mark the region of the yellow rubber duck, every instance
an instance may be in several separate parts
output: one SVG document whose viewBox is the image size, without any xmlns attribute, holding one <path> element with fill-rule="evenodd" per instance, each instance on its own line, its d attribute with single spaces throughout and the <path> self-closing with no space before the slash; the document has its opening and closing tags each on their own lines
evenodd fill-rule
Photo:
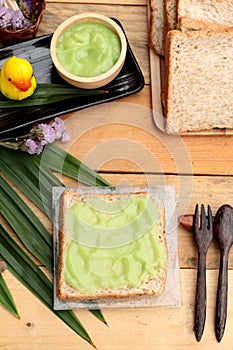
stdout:
<svg viewBox="0 0 233 350">
<path fill-rule="evenodd" d="M 17 100 L 21 100 L 26 98 L 30 96 L 34 93 L 37 84 L 36 81 L 31 64 L 26 59 L 18 57 L 13 56 L 7 60 L 3 65 L 0 72 L 0 89 L 3 95 L 10 99 Z"/>
</svg>

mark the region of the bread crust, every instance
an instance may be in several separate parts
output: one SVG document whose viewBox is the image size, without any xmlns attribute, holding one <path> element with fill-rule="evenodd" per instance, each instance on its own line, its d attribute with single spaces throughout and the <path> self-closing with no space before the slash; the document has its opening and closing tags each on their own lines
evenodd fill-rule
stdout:
<svg viewBox="0 0 233 350">
<path fill-rule="evenodd" d="M 165 224 L 165 215 L 164 208 L 161 206 L 161 216 L 160 214 L 158 225 L 160 225 L 159 235 L 159 239 L 165 249 L 166 257 L 166 261 L 163 267 L 159 269 L 153 277 L 149 276 L 139 287 L 135 288 L 131 287 L 127 288 L 109 289 L 102 289 L 91 294 L 85 293 L 86 294 L 81 293 L 67 284 L 63 277 L 63 273 L 65 253 L 68 246 L 69 242 L 66 236 L 65 212 L 76 202 L 85 200 L 90 196 L 89 194 L 85 195 L 74 192 L 67 191 L 65 190 L 61 196 L 60 207 L 61 208 L 59 218 L 60 223 L 58 235 L 59 236 L 57 268 L 56 285 L 56 293 L 58 298 L 64 300 L 82 300 L 106 298 L 120 298 L 141 295 L 158 295 L 163 293 L 165 287 L 167 271 L 166 273 L 167 265 L 168 253 L 166 241 Z M 98 194 L 98 196 L 108 198 L 112 200 L 116 200 L 122 198 L 122 194 Z M 144 196 L 148 196 L 148 192 L 139 192 L 130 194 L 131 195 Z M 129 194 L 124 194 L 125 196 L 129 196 Z"/>
<path fill-rule="evenodd" d="M 177 29 L 178 29 L 185 33 L 187 32 L 194 31 L 219 32 L 226 31 L 232 28 L 230 27 L 232 26 L 217 23 L 203 20 L 195 19 L 187 17 L 180 17 L 177 23 Z"/>
<path fill-rule="evenodd" d="M 177 19 L 177 0 L 164 0 L 164 55 L 166 51 L 166 42 L 167 34 L 170 30 L 174 30 L 176 29 Z"/>
<path fill-rule="evenodd" d="M 164 56 L 164 0 L 150 0 L 150 17 L 149 26 L 148 43 L 150 48 L 154 50 L 155 53 L 161 56 Z"/>
</svg>

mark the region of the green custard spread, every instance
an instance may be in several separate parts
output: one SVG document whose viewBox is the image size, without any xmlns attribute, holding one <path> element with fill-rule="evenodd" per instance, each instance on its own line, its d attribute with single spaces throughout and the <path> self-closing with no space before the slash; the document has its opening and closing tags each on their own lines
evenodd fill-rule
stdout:
<svg viewBox="0 0 233 350">
<path fill-rule="evenodd" d="M 118 35 L 110 28 L 100 23 L 92 22 L 85 22 L 83 23 L 77 24 L 67 29 L 59 38 L 56 50 L 58 59 L 63 67 L 69 72 L 80 77 L 94 77 L 106 72 L 116 63 L 120 55 L 121 47 L 120 41 Z"/>
<path fill-rule="evenodd" d="M 157 228 L 158 210 L 156 203 L 152 199 L 135 196 L 131 196 L 126 199 L 122 199 L 111 201 L 97 197 L 93 197 L 88 200 L 78 202 L 74 204 L 68 212 L 66 217 L 67 227 L 66 227 L 69 243 L 65 257 L 64 277 L 67 283 L 81 293 L 91 293 L 103 288 L 113 288 L 136 287 L 140 285 L 148 276 L 155 276 L 159 268 L 164 266 L 166 259 L 166 252 L 164 247 L 159 241 Z M 93 233 L 94 239 L 90 239 Z M 118 235 L 119 239 L 115 239 Z"/>
</svg>

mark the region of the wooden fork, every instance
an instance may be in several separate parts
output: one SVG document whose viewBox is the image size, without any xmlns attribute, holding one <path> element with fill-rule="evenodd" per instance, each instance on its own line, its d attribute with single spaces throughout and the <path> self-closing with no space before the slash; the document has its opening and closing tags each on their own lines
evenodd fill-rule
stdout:
<svg viewBox="0 0 233 350">
<path fill-rule="evenodd" d="M 213 219 L 211 209 L 208 204 L 208 215 L 207 217 L 203 203 L 201 206 L 201 210 L 200 225 L 199 224 L 199 212 L 198 205 L 196 205 L 193 224 L 193 228 L 194 236 L 196 243 L 198 247 L 198 266 L 197 277 L 196 298 L 195 319 L 194 326 L 194 330 L 197 341 L 200 341 L 204 330 L 206 315 L 206 259 L 207 251 L 213 238 Z"/>
</svg>

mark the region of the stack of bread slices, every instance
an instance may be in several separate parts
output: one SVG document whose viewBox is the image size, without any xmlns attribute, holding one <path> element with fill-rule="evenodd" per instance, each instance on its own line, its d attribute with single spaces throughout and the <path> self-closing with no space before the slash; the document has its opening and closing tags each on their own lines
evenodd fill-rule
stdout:
<svg viewBox="0 0 233 350">
<path fill-rule="evenodd" d="M 165 57 L 166 76 L 162 92 L 162 99 L 164 107 L 165 128 L 168 133 L 186 133 L 214 129 L 233 128 L 233 58 L 233 0 L 150 0 L 151 7 L 149 44 L 157 54 Z"/>
</svg>

